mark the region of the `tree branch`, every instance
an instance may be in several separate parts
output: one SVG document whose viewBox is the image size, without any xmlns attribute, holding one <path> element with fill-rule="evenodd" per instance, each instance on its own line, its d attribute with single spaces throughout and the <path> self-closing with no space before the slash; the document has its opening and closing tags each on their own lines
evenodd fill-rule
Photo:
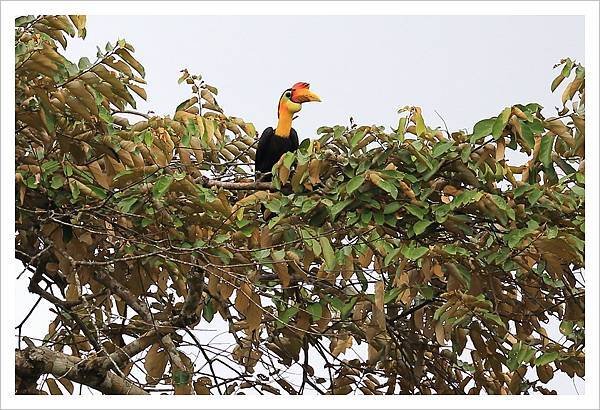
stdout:
<svg viewBox="0 0 600 410">
<path fill-rule="evenodd" d="M 30 386 L 35 386 L 35 382 L 42 374 L 51 374 L 57 378 L 64 378 L 93 388 L 104 394 L 117 395 L 137 395 L 148 394 L 146 391 L 109 371 L 100 372 L 97 366 L 90 365 L 93 361 L 85 360 L 43 347 L 31 347 L 24 350 L 16 350 L 15 370 L 17 379 L 17 394 L 32 394 L 38 391 Z"/>
<path fill-rule="evenodd" d="M 253 181 L 245 182 L 230 182 L 222 181 L 211 179 L 204 177 L 200 177 L 194 182 L 201 183 L 205 187 L 209 188 L 212 187 L 218 187 L 230 190 L 276 190 L 270 182 L 257 182 Z"/>
<path fill-rule="evenodd" d="M 192 269 L 192 275 L 187 279 L 188 289 L 188 293 L 181 310 L 181 312 L 178 316 L 174 318 L 173 323 L 175 326 L 182 327 L 186 327 L 193 324 L 198 323 L 199 319 L 198 309 L 201 313 L 201 310 L 203 303 L 204 279 L 204 273 L 202 272 L 198 275 L 194 274 L 195 269 Z"/>
<path fill-rule="evenodd" d="M 152 330 L 122 348 L 118 348 L 118 350 L 110 354 L 110 355 L 106 360 L 103 366 L 110 368 L 111 365 L 116 364 L 117 366 L 121 366 L 158 340 L 161 336 L 160 331 Z"/>
</svg>

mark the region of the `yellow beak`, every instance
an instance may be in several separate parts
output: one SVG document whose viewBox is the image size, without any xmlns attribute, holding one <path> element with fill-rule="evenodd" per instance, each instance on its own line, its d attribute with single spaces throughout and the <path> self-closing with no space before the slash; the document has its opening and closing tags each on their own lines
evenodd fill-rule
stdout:
<svg viewBox="0 0 600 410">
<path fill-rule="evenodd" d="M 312 92 L 307 88 L 300 88 L 302 89 L 295 90 L 291 98 L 292 101 L 297 103 L 312 102 L 321 102 L 320 97 L 316 94 Z"/>
</svg>

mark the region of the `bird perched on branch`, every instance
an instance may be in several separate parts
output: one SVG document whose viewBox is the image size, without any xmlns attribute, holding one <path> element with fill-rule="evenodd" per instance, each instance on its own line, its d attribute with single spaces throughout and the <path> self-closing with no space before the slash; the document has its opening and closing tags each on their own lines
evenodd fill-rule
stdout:
<svg viewBox="0 0 600 410">
<path fill-rule="evenodd" d="M 276 129 L 269 127 L 264 130 L 260 138 L 256 152 L 255 161 L 255 170 L 257 173 L 257 181 L 271 181 L 271 171 L 273 166 L 286 152 L 295 151 L 299 145 L 298 134 L 292 127 L 292 121 L 295 117 L 294 114 L 300 111 L 302 107 L 302 103 L 314 101 L 321 101 L 319 96 L 309 90 L 310 84 L 303 82 L 298 82 L 288 89 L 284 91 L 279 100 L 278 109 L 278 123 Z"/>
</svg>

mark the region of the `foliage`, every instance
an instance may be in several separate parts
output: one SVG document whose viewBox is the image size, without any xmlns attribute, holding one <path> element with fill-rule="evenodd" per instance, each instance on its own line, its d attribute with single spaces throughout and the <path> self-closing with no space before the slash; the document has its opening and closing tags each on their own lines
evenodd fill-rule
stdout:
<svg viewBox="0 0 600 410">
<path fill-rule="evenodd" d="M 347 394 L 359 389 L 363 394 L 460 394 L 551 393 L 545 386 L 557 372 L 584 377 L 584 67 L 570 60 L 562 61 L 552 91 L 568 78 L 558 117 L 545 118 L 538 103 L 516 104 L 474 125 L 472 132 L 450 132 L 428 127 L 419 107 L 403 107 L 397 129 L 388 132 L 380 126 L 320 127 L 318 139 L 305 139 L 296 153 L 288 153 L 274 166 L 272 187 L 252 183 L 252 164 L 256 132 L 252 124 L 225 114 L 216 101 L 217 89 L 184 70 L 179 82 L 192 86 L 192 96 L 177 107 L 173 116 L 135 113 L 135 94 L 145 99 L 143 66 L 133 57 L 134 48 L 122 39 L 99 50 L 96 61 L 69 62 L 57 47 L 67 47 L 66 36 L 85 36 L 84 16 L 26 16 L 16 20 L 16 255 L 32 273 L 28 289 L 56 306 L 46 337 L 17 352 L 18 359 L 36 361 L 32 351 L 45 347 L 45 355 L 80 359 L 96 372 L 107 372 L 133 393 L 150 392 L 161 385 L 178 394 L 303 393 L 305 388 L 322 393 Z M 47 378 L 45 388 L 54 394 L 73 390 L 73 380 L 109 393 L 125 392 L 117 387 L 107 390 L 85 374 L 86 366 Z M 28 374 L 17 359 L 17 392 L 33 392 L 41 372 Z M 231 346 L 211 343 L 211 338 L 195 331 L 218 324 L 229 331 Z M 509 165 L 506 155 L 515 150 L 527 157 L 522 166 Z M 289 376 L 285 369 L 294 369 L 300 376 Z"/>
</svg>

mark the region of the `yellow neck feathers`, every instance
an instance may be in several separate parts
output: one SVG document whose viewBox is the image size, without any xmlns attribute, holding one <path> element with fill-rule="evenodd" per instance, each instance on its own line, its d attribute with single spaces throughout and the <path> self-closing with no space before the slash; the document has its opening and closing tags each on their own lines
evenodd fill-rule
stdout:
<svg viewBox="0 0 600 410">
<path fill-rule="evenodd" d="M 277 136 L 285 138 L 289 137 L 291 131 L 293 115 L 301 110 L 301 104 L 293 102 L 287 96 L 283 96 L 280 101 L 278 108 L 278 124 L 275 133 Z"/>
<path fill-rule="evenodd" d="M 286 109 L 280 106 L 279 111 L 279 115 L 277 127 L 275 133 L 277 136 L 285 138 L 289 137 L 291 131 L 293 114 Z"/>
</svg>

